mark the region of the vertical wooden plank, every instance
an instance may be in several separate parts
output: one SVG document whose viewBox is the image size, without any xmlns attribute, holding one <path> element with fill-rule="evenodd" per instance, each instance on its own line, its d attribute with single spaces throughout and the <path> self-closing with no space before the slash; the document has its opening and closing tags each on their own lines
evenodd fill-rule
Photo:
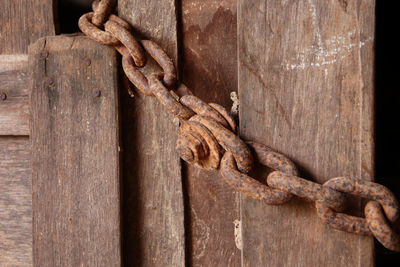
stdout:
<svg viewBox="0 0 400 267">
<path fill-rule="evenodd" d="M 374 0 L 352 1 L 248 1 L 240 0 L 238 12 L 239 32 L 239 74 L 240 126 L 241 134 L 246 138 L 267 144 L 289 156 L 301 167 L 301 174 L 306 178 L 322 183 L 332 177 L 346 175 L 353 177 L 372 180 L 374 165 L 372 158 L 373 152 L 373 85 L 372 81 L 374 32 Z M 325 226 L 317 217 L 313 204 L 295 200 L 285 206 L 270 206 L 243 196 L 241 205 L 243 234 L 243 261 L 245 266 L 373 266 L 373 245 L 372 238 L 342 232 Z M 353 211 L 359 215 L 360 200 L 353 200 Z"/>
<path fill-rule="evenodd" d="M 29 141 L 27 137 L 4 137 L 0 139 L 0 237 L 0 266 L 27 266 L 32 264 L 32 225 L 31 194 L 30 165 L 30 156 Z"/>
<path fill-rule="evenodd" d="M 122 99 L 122 113 L 124 157 L 124 201 L 123 205 L 124 215 L 124 263 L 130 266 L 185 266 L 184 226 L 184 210 L 183 201 L 181 164 L 175 148 L 178 131 L 178 123 L 156 99 L 144 96 L 137 91 L 133 100 L 124 92 Z M 144 39 L 151 39 L 158 43 L 173 60 L 176 67 L 178 58 L 177 49 L 177 23 L 176 16 L 177 8 L 175 0 L 162 1 L 158 0 L 143 1 L 121 0 L 118 4 L 119 15 L 133 25 L 134 33 Z M 143 71 L 148 74 L 157 70 L 155 63 L 150 61 Z"/>
<path fill-rule="evenodd" d="M 44 37 L 30 47 L 30 68 L 32 72 L 31 95 L 32 184 L 33 204 L 33 254 L 35 266 L 117 266 L 121 265 L 120 230 L 119 136 L 116 54 L 113 48 L 101 45 L 83 36 Z M 42 51 L 47 51 L 48 56 L 44 59 Z M 85 63 L 85 59 L 92 61 L 88 67 Z M 101 94 L 96 96 L 96 90 L 100 90 Z"/>
<path fill-rule="evenodd" d="M 30 143 L 28 138 L 29 132 L 29 87 L 28 83 L 29 75 L 27 71 L 28 59 L 27 52 L 29 43 L 42 36 L 55 34 L 53 4 L 53 0 L 38 0 L 28 1 L 18 0 L 14 1 L 0 0 L 0 93 L 6 94 L 6 100 L 0 100 L 0 206 L 0 266 L 32 266 L 32 198 L 30 168 Z M 12 134 L 20 137 L 11 137 Z"/>
<path fill-rule="evenodd" d="M 209 0 L 182 0 L 183 48 L 183 81 L 195 94 L 205 101 L 221 104 L 228 110 L 232 109 L 230 95 L 237 92 L 237 21 L 236 0 L 223 1 Z M 188 232 L 187 244 L 189 253 L 188 258 L 192 266 L 240 266 L 241 261 L 240 240 L 235 244 L 235 235 L 239 235 L 240 226 L 239 201 L 239 194 L 225 183 L 218 172 L 204 171 L 188 164 L 185 175 L 187 190 L 188 209 L 186 213 Z"/>
</svg>

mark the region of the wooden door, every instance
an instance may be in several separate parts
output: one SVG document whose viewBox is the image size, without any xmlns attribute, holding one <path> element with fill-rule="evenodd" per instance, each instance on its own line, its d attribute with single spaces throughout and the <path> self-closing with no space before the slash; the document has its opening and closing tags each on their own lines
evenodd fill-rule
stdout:
<svg viewBox="0 0 400 267">
<path fill-rule="evenodd" d="M 183 163 L 175 150 L 179 124 L 155 99 L 140 94 L 122 73 L 119 58 L 114 50 L 82 36 L 47 36 L 55 34 L 54 1 L 36 0 L 25 3 L 1 0 L 0 33 L 0 91 L 5 97 L 0 102 L 0 195 L 0 265 L 71 266 L 307 266 L 373 266 L 374 246 L 372 238 L 337 231 L 323 224 L 318 218 L 312 203 L 294 200 L 283 206 L 270 206 L 242 195 L 227 185 L 217 171 L 205 171 Z M 299 166 L 302 177 L 321 183 L 332 177 L 346 175 L 373 181 L 374 167 L 374 74 L 375 0 L 351 1 L 285 1 L 203 0 L 161 1 L 118 0 L 118 15 L 132 24 L 137 38 L 155 40 L 171 57 L 179 70 L 179 77 L 195 94 L 207 102 L 218 102 L 238 118 L 241 137 L 264 143 L 288 156 Z M 360 214 L 361 201 L 356 199 L 351 211 Z M 143 71 L 149 73 L 156 69 L 156 64 L 150 64 Z M 257 171 L 256 178 L 265 179 L 267 173 Z"/>
</svg>

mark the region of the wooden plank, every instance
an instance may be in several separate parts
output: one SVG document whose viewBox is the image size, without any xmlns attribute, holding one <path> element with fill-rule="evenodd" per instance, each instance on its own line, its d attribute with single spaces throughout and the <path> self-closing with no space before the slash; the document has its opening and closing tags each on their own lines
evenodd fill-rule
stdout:
<svg viewBox="0 0 400 267">
<path fill-rule="evenodd" d="M 7 98 L 0 101 L 0 135 L 8 135 L 0 137 L 0 266 L 32 266 L 32 200 L 30 170 L 30 143 L 27 137 L 10 137 L 10 135 L 29 135 L 29 91 L 27 66 L 28 60 L 27 52 L 29 43 L 42 36 L 55 34 L 53 14 L 53 0 L 38 0 L 30 1 L 18 0 L 14 1 L 0 0 L 0 93 L 5 93 Z"/>
<path fill-rule="evenodd" d="M 1 86 L 0 93 L 5 94 L 6 98 L 5 100 L 0 100 L 0 135 L 29 135 L 29 105 L 28 101 L 29 87 L 29 76 L 27 72 L 28 59 L 27 55 L 21 54 L 23 55 L 0 55 L 0 82 Z"/>
<path fill-rule="evenodd" d="M 183 81 L 197 96 L 206 101 L 221 104 L 229 111 L 231 105 L 230 94 L 237 92 L 237 23 L 236 1 L 232 0 L 226 1 L 206 0 L 183 0 L 182 5 L 183 47 Z M 225 183 L 218 172 L 204 171 L 188 164 L 185 173 L 189 208 L 186 212 L 186 218 L 188 222 L 188 237 L 189 259 L 191 266 L 240 266 L 241 261 L 240 240 L 235 244 L 235 228 L 240 229 L 237 223 L 240 219 L 239 208 L 239 194 Z"/>
<path fill-rule="evenodd" d="M 116 53 L 113 48 L 101 45 L 83 36 L 60 36 L 42 38 L 30 47 L 29 62 L 32 73 L 31 119 L 33 219 L 33 260 L 35 266 L 120 266 L 121 261 L 119 155 L 118 92 L 116 60 Z M 48 51 L 48 57 L 43 59 L 41 51 Z M 85 63 L 85 59 L 91 59 L 89 67 Z M 95 95 L 96 90 L 100 90 L 100 96 Z"/>
<path fill-rule="evenodd" d="M 32 224 L 31 195 L 30 162 L 30 143 L 27 137 L 4 137 L 0 139 L 0 266 L 27 266 L 32 264 Z"/>
<path fill-rule="evenodd" d="M 137 91 L 133 100 L 123 89 L 122 102 L 122 115 L 124 154 L 123 185 L 125 198 L 123 204 L 124 220 L 123 224 L 124 232 L 124 264 L 131 266 L 185 266 L 184 223 L 184 210 L 183 201 L 181 164 L 175 148 L 178 131 L 178 123 L 155 98 L 144 96 Z M 120 16 L 130 22 L 134 28 L 134 33 L 145 39 L 152 39 L 162 47 L 173 60 L 176 66 L 178 61 L 177 44 L 177 24 L 176 15 L 177 9 L 175 0 L 162 1 L 156 0 L 143 1 L 121 0 L 118 4 L 118 11 Z M 143 70 L 147 74 L 157 70 L 153 61 Z"/>
<path fill-rule="evenodd" d="M 19 0 L 15 0 L 11 1 L 7 0 L 0 0 L 0 6 L 2 11 L 0 15 L 0 20 L 1 24 L 0 31 L 0 54 L 26 54 L 28 51 L 28 45 L 43 36 L 55 34 L 54 16 L 53 9 L 53 0 L 35 0 L 31 1 Z"/>
<path fill-rule="evenodd" d="M 241 133 L 245 138 L 267 144 L 289 156 L 301 167 L 301 174 L 308 179 L 321 183 L 332 177 L 346 175 L 369 180 L 373 180 L 373 116 L 372 112 L 373 92 L 372 74 L 373 70 L 374 20 L 374 0 L 350 1 L 248 1 L 240 0 L 238 12 L 239 30 L 239 76 L 240 124 Z M 335 230 L 325 225 L 318 219 L 313 204 L 295 200 L 283 206 L 270 206 L 243 196 L 241 205 L 243 244 L 243 262 L 245 266 L 373 266 L 373 240 L 369 237 L 364 237 Z M 354 200 L 354 212 L 359 213 L 360 200 Z"/>
</svg>

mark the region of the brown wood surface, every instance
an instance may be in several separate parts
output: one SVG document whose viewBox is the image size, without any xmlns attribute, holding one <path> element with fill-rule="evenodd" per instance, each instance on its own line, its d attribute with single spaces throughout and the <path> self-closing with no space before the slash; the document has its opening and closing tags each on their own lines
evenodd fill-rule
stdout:
<svg viewBox="0 0 400 267">
<path fill-rule="evenodd" d="M 178 121 L 153 97 L 144 96 L 134 89 L 135 98 L 131 98 L 124 89 L 122 93 L 122 120 L 124 153 L 123 154 L 123 188 L 124 201 L 123 205 L 124 221 L 124 263 L 128 266 L 185 266 L 184 226 L 184 212 L 181 164 L 175 148 L 178 131 Z M 133 25 L 134 33 L 144 39 L 152 39 L 162 47 L 173 60 L 176 66 L 178 57 L 176 6 L 176 1 L 172 0 L 162 1 L 158 0 L 144 1 L 120 0 L 118 4 L 119 15 Z M 148 74 L 158 69 L 151 60 L 143 71 Z"/>
<path fill-rule="evenodd" d="M 0 100 L 0 135 L 29 135 L 29 102 L 28 98 L 29 90 L 29 74 L 27 73 L 28 57 L 27 55 L 0 55 L 0 93 L 4 93 L 6 96 L 6 100 Z"/>
<path fill-rule="evenodd" d="M 206 0 L 182 0 L 183 58 L 183 82 L 198 96 L 207 102 L 214 102 L 222 105 L 229 111 L 232 105 L 230 94 L 237 91 L 237 34 L 236 1 L 232 0 L 226 1 Z M 187 192 L 187 208 L 186 212 L 188 249 L 189 253 L 188 258 L 192 266 L 240 266 L 241 260 L 240 242 L 235 245 L 235 223 L 240 220 L 239 207 L 239 194 L 226 184 L 218 172 L 205 171 L 187 164 L 185 175 Z"/>
<path fill-rule="evenodd" d="M 16 1 L 0 0 L 0 91 L 8 95 L 5 101 L 0 100 L 0 215 L 0 266 L 32 266 L 32 202 L 30 170 L 30 142 L 26 136 L 29 135 L 29 75 L 27 71 L 28 57 L 28 44 L 45 35 L 55 35 L 53 12 L 53 0 Z M 11 137 L 11 135 L 22 136 L 26 137 Z"/>
<path fill-rule="evenodd" d="M 33 216 L 33 256 L 34 266 L 117 266 L 121 265 L 120 204 L 119 131 L 118 118 L 118 77 L 116 52 L 113 48 L 101 45 L 83 36 L 58 36 L 43 38 L 30 46 L 29 65 L 32 72 L 31 93 L 32 190 Z M 102 92 L 98 98 L 93 94 L 96 89 Z M 42 58 L 42 51 L 48 51 L 48 58 Z M 91 59 L 90 67 L 85 64 L 85 59 Z"/>
<path fill-rule="evenodd" d="M 11 1 L 7 0 L 0 0 L 0 6 L 1 10 L 0 15 L 0 54 L 27 54 L 28 50 L 28 45 L 43 36 L 55 34 L 55 21 L 53 9 L 55 6 L 53 0 L 33 0 L 29 1 L 23 0 L 15 0 Z"/>
<path fill-rule="evenodd" d="M 0 266 L 28 266 L 32 264 L 32 208 L 31 210 L 32 201 L 30 171 L 30 144 L 27 137 L 2 137 L 0 140 Z"/>
<path fill-rule="evenodd" d="M 240 130 L 245 138 L 267 144 L 290 157 L 300 166 L 302 177 L 321 183 L 332 177 L 346 175 L 371 181 L 374 168 L 373 157 L 373 86 L 374 0 L 350 1 L 324 1 L 320 0 L 298 1 L 251 1 L 239 0 L 238 10 Z M 312 203 L 296 200 L 282 206 L 270 206 L 243 196 L 241 201 L 243 249 L 243 266 L 373 266 L 373 238 L 341 232 L 326 226 L 318 219 Z M 353 213 L 359 206 L 360 200 L 353 200 Z"/>
</svg>

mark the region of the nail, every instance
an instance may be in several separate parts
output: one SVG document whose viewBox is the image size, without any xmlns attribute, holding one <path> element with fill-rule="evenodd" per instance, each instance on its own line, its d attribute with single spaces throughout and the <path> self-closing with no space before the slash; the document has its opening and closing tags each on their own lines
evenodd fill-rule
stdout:
<svg viewBox="0 0 400 267">
<path fill-rule="evenodd" d="M 84 60 L 84 64 L 87 66 L 90 66 L 91 65 L 91 61 L 90 58 L 86 57 Z"/>
<path fill-rule="evenodd" d="M 48 51 L 43 50 L 43 52 L 42 50 L 40 54 L 41 58 L 43 58 L 44 59 L 48 57 L 49 54 Z"/>
<path fill-rule="evenodd" d="M 95 89 L 92 94 L 94 97 L 100 97 L 101 93 L 102 92 L 98 89 Z"/>
<path fill-rule="evenodd" d="M 2 92 L 0 92 L 0 99 L 3 101 L 7 99 L 7 97 L 6 93 Z"/>
<path fill-rule="evenodd" d="M 50 86 L 54 85 L 54 80 L 53 82 L 52 78 L 48 77 L 46 77 L 43 82 L 44 85 L 46 86 Z"/>
</svg>

